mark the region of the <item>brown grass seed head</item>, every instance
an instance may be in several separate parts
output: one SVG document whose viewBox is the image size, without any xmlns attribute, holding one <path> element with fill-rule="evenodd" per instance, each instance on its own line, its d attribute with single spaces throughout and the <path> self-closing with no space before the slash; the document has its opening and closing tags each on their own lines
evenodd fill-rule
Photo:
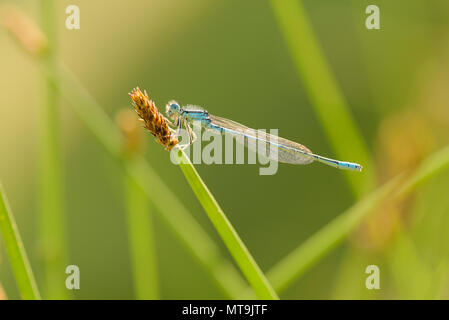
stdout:
<svg viewBox="0 0 449 320">
<path fill-rule="evenodd" d="M 178 143 L 178 139 L 175 137 L 173 135 L 172 129 L 168 125 L 164 116 L 160 113 L 152 100 L 150 100 L 148 95 L 146 91 L 143 93 L 137 86 L 130 94 L 135 109 L 138 115 L 148 131 L 155 137 L 157 142 L 164 146 L 166 150 L 170 150 Z"/>
</svg>

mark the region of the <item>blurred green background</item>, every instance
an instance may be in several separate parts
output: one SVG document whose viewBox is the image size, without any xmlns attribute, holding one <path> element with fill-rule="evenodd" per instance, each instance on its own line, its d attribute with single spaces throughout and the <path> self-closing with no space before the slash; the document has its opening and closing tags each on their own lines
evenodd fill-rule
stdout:
<svg viewBox="0 0 449 320">
<path fill-rule="evenodd" d="M 161 110 L 171 98 L 183 104 L 197 104 L 216 114 L 256 128 L 278 128 L 281 136 L 304 144 L 318 154 L 335 157 L 298 74 L 269 2 L 265 1 L 207 1 L 203 0 L 137 1 L 102 0 L 90 1 L 57 1 L 58 55 L 112 118 L 122 109 L 131 107 L 128 93 L 135 86 L 145 89 Z M 404 170 L 414 169 L 426 156 L 449 143 L 449 2 L 443 0 L 377 1 L 307 1 L 302 1 L 325 56 L 372 154 L 378 185 Z M 381 207 L 339 247 L 326 256 L 279 296 L 285 299 L 370 299 L 449 298 L 449 172 L 445 170 L 399 204 Z M 259 176 L 258 165 L 196 165 L 197 169 L 264 272 L 356 201 L 341 170 L 314 163 L 308 166 L 280 165 L 276 176 Z M 133 299 L 134 294 L 127 233 L 122 170 L 78 119 L 64 100 L 60 98 L 64 181 L 63 186 L 70 264 L 79 265 L 81 272 L 81 289 L 72 293 L 78 299 Z M 43 274 L 37 231 L 38 185 L 38 114 L 41 84 L 37 65 L 15 42 L 4 29 L 0 29 L 0 177 L 6 191 L 40 288 Z M 219 299 L 224 297 L 209 276 L 156 215 L 154 223 L 160 295 L 164 299 Z M 231 259 L 179 169 L 169 161 L 169 155 L 145 132 L 145 158 Z M 19 297 L 4 249 L 0 247 L 0 281 L 10 299 Z M 365 9 L 371 3 L 380 7 L 381 30 L 366 30 Z M 81 30 L 67 30 L 65 8 L 71 4 L 79 5 L 81 12 Z M 381 269 L 381 290 L 367 290 L 365 268 L 373 263 Z M 38 2 L 31 0 L 0 2 L 17 4 L 33 18 L 37 18 Z M 344 160 L 359 162 L 348 154 Z"/>
</svg>

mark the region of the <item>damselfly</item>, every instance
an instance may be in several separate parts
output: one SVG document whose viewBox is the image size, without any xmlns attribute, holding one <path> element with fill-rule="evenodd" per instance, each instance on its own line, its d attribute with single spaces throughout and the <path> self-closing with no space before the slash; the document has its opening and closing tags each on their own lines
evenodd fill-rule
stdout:
<svg viewBox="0 0 449 320">
<path fill-rule="evenodd" d="M 229 134 L 237 138 L 244 138 L 235 140 L 244 142 L 247 147 L 253 151 L 256 151 L 256 145 L 263 145 L 268 151 L 273 149 L 277 152 L 267 152 L 266 154 L 269 159 L 284 163 L 297 164 L 309 164 L 315 160 L 330 166 L 342 169 L 358 171 L 362 171 L 362 166 L 356 163 L 341 161 L 328 158 L 312 153 L 308 148 L 298 143 L 279 137 L 269 134 L 261 130 L 255 130 L 238 123 L 231 120 L 215 116 L 196 106 L 190 105 L 182 107 L 176 101 L 170 101 L 166 107 L 167 116 L 175 122 L 172 124 L 178 128 L 177 134 L 179 135 L 183 125 L 189 134 L 189 142 L 180 147 L 185 147 L 191 144 L 196 140 L 196 136 L 192 128 L 192 124 L 198 120 L 204 128 L 208 130 L 213 130 L 222 134 Z"/>
</svg>

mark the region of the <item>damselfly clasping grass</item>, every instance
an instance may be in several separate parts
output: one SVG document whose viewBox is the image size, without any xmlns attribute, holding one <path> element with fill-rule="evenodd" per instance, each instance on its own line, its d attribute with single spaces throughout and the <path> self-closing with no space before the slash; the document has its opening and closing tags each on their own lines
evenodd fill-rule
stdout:
<svg viewBox="0 0 449 320">
<path fill-rule="evenodd" d="M 174 121 L 177 131 L 175 132 L 168 126 L 167 122 L 169 122 L 157 109 L 153 101 L 149 100 L 147 93 L 143 94 L 139 88 L 132 90 L 131 97 L 134 102 L 134 106 L 146 128 L 155 136 L 158 142 L 163 145 L 169 150 L 178 143 L 177 137 L 183 126 L 186 128 L 189 136 L 189 142 L 179 146 L 182 149 L 190 145 L 196 140 L 196 136 L 192 128 L 193 122 L 198 121 L 206 130 L 210 130 L 218 132 L 222 134 L 228 134 L 236 138 L 236 141 L 241 141 L 250 149 L 260 148 L 260 144 L 267 149 L 276 151 L 268 153 L 268 159 L 280 162 L 294 164 L 307 164 L 317 161 L 336 168 L 357 171 L 361 171 L 362 167 L 360 164 L 332 159 L 312 153 L 308 148 L 298 143 L 266 133 L 265 131 L 252 129 L 234 121 L 209 114 L 209 112 L 199 107 L 190 105 L 182 107 L 175 101 L 170 101 L 167 105 L 166 112 L 168 117 Z"/>
</svg>

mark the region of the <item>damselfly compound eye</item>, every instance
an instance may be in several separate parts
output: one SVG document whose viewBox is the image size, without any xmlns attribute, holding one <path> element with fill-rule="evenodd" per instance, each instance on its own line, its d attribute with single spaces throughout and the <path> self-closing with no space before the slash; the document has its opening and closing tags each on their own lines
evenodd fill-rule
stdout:
<svg viewBox="0 0 449 320">
<path fill-rule="evenodd" d="M 166 113 L 169 118 L 173 119 L 177 116 L 180 111 L 180 107 L 178 103 L 177 102 L 172 100 L 166 106 Z"/>
</svg>

